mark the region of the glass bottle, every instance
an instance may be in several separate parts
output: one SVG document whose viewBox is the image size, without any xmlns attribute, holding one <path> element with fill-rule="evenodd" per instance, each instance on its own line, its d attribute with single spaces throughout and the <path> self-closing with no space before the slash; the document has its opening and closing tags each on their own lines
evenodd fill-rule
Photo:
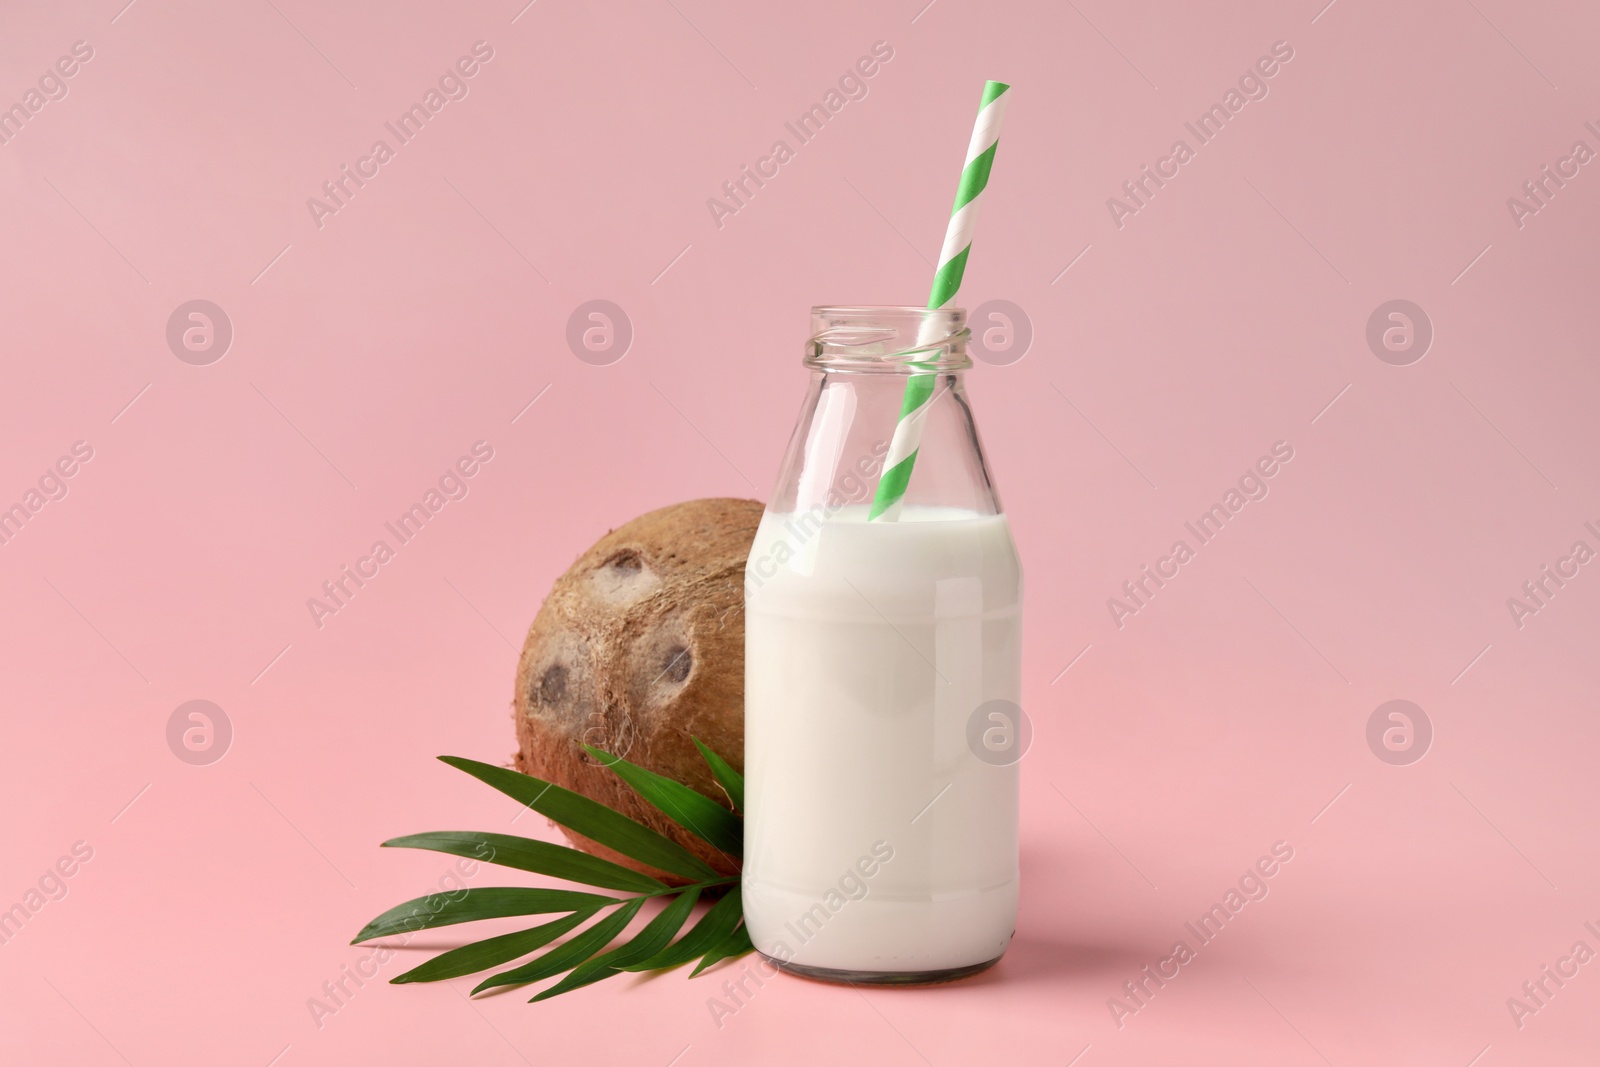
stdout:
<svg viewBox="0 0 1600 1067">
<path fill-rule="evenodd" d="M 961 376 L 970 364 L 964 310 L 903 307 L 815 307 L 805 359 L 811 383 L 746 566 L 745 728 L 746 838 L 741 893 L 747 925 L 756 948 L 782 969 L 812 977 L 859 982 L 906 983 L 946 980 L 983 970 L 1000 958 L 1013 933 L 1017 906 L 1021 576 L 1014 545 L 989 474 Z M 903 505 L 897 512 L 869 520 L 869 507 L 912 374 L 933 375 L 933 387 Z"/>
</svg>

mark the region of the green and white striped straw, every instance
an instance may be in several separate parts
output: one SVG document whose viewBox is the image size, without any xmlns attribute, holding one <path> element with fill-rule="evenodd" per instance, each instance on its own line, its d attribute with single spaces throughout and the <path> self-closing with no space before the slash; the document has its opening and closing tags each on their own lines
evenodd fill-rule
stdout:
<svg viewBox="0 0 1600 1067">
<path fill-rule="evenodd" d="M 962 282 L 982 193 L 987 186 L 1008 98 L 1008 84 L 989 80 L 985 86 L 927 306 L 931 310 L 943 308 L 954 300 Z M 868 519 L 897 520 L 919 448 L 924 418 L 932 402 L 937 374 L 914 374 L 908 379 L 901 410 Z M 939 340 L 937 327 L 925 322 L 918 339 L 919 347 Z"/>
</svg>

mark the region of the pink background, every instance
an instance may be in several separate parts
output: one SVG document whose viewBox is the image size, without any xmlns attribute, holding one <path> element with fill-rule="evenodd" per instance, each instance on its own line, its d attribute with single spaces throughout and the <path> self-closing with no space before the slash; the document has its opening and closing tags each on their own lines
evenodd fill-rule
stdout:
<svg viewBox="0 0 1600 1067">
<path fill-rule="evenodd" d="M 0 951 L 0 1061 L 15 1063 L 932 1063 L 1556 1064 L 1591 1057 L 1600 1035 L 1600 962 L 1589 963 L 1519 1028 L 1505 1002 L 1600 924 L 1595 701 L 1600 576 L 1588 565 L 1519 629 L 1505 602 L 1600 522 L 1593 309 L 1600 178 L 1589 165 L 1519 230 L 1505 202 L 1600 123 L 1599 14 L 1590 4 L 1490 1 L 993 4 L 964 0 L 764 6 L 700 0 L 422 5 L 105 0 L 8 7 L 0 19 L 0 103 L 18 100 L 79 39 L 94 55 L 1 151 L 0 502 L 9 507 L 81 439 L 95 454 L 0 552 L 4 742 L 0 907 L 10 907 L 78 840 L 94 854 Z M 716 494 L 765 497 L 804 387 L 799 350 L 812 302 L 917 302 L 925 292 L 982 79 L 1016 85 L 962 303 L 1009 299 L 1029 315 L 1035 340 L 1020 362 L 974 369 L 968 383 L 1027 570 L 1025 701 L 1038 733 L 1023 770 L 1023 910 L 1013 949 L 992 973 L 947 989 L 863 992 L 779 979 L 718 1028 L 706 1005 L 727 975 L 615 980 L 549 1003 L 371 981 L 319 1026 L 306 1002 L 370 952 L 344 943 L 373 914 L 436 885 L 448 857 L 378 850 L 382 838 L 436 828 L 507 830 L 515 805 L 432 760 L 440 752 L 504 760 L 516 646 L 553 579 L 604 530 L 666 502 Z M 305 604 L 478 439 L 495 451 L 469 489 L 319 630 Z M 1105 603 L 1279 439 L 1295 459 L 1120 630 Z M 1280 39 L 1295 52 L 1254 101 L 1119 230 L 1105 203 Z M 854 101 L 720 229 L 705 204 L 879 40 L 895 53 Z M 1121 1028 L 1106 1005 L 1280 839 L 1295 855 L 1220 936 Z M 494 58 L 320 230 L 305 204 L 480 39 Z M 567 350 L 567 316 L 592 298 L 622 305 L 636 333 L 624 359 L 594 367 Z M 1367 347 L 1367 317 L 1396 297 L 1421 305 L 1436 335 L 1420 362 L 1390 366 Z M 235 730 L 225 759 L 192 767 L 167 748 L 167 718 L 192 698 L 219 704 Z M 220 362 L 190 366 L 167 348 L 167 317 L 192 298 L 221 305 L 235 336 Z M 1391 698 L 1419 704 L 1435 730 L 1423 760 L 1393 767 L 1367 747 L 1367 718 Z M 459 937 L 419 936 L 405 961 Z M 480 871 L 476 885 L 530 880 Z"/>
</svg>

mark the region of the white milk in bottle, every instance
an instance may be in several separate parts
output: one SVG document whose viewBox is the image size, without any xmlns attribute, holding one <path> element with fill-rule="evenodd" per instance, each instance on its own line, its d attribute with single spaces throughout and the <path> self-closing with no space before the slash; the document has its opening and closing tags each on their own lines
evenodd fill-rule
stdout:
<svg viewBox="0 0 1600 1067">
<path fill-rule="evenodd" d="M 757 532 L 746 569 L 745 722 L 746 840 L 742 887 L 745 918 L 755 946 L 782 968 L 817 977 L 884 982 L 929 981 L 969 974 L 998 960 L 1013 934 L 1017 903 L 1018 764 L 984 740 L 1016 741 L 1020 715 L 1021 575 L 1011 535 L 988 478 L 959 373 L 967 363 L 960 310 L 821 308 L 808 364 L 817 372 L 774 499 Z M 915 369 L 940 375 L 905 502 L 894 521 L 869 518 L 868 503 L 907 374 Z M 903 356 L 928 316 L 946 316 L 937 351 L 919 351 L 914 369 Z"/>
</svg>

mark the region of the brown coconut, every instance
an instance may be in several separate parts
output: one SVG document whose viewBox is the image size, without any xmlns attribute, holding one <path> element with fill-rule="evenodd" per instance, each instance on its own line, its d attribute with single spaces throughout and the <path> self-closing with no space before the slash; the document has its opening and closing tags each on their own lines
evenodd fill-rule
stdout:
<svg viewBox="0 0 1600 1067">
<path fill-rule="evenodd" d="M 585 743 L 681 782 L 728 807 L 732 806 L 692 741 L 697 738 L 743 773 L 744 567 L 763 508 L 756 500 L 719 498 L 690 501 L 650 512 L 601 537 L 555 584 L 528 632 L 517 672 L 514 712 L 518 742 L 516 768 L 597 800 L 678 842 L 722 873 L 736 873 L 738 863 L 672 822 L 582 749 Z M 676 884 L 685 882 L 566 830 L 574 846 Z"/>
</svg>

